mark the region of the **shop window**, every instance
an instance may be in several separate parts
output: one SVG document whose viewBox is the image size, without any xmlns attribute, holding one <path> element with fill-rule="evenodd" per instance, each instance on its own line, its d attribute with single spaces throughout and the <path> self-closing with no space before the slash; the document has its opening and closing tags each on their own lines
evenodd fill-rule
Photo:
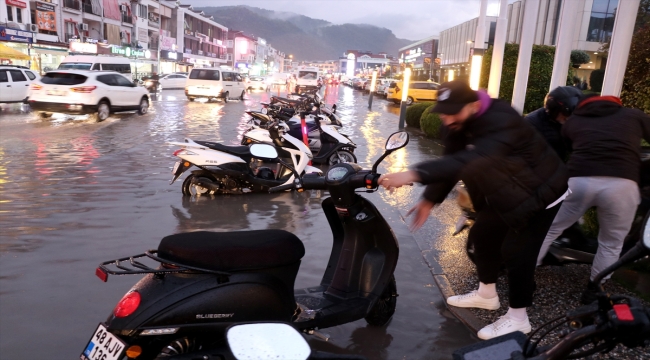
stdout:
<svg viewBox="0 0 650 360">
<path fill-rule="evenodd" d="M 605 42 L 609 41 L 612 35 L 615 16 L 615 11 L 618 4 L 618 0 L 594 0 L 591 13 L 587 36 L 587 41 L 598 42 Z"/>
<path fill-rule="evenodd" d="M 13 7 L 8 5 L 6 6 L 7 10 L 7 20 L 10 21 L 14 21 L 13 16 Z"/>
</svg>

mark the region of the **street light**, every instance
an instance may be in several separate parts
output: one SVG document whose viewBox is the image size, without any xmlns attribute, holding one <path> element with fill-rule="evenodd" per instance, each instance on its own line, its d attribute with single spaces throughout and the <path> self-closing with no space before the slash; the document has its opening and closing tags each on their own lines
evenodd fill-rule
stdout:
<svg viewBox="0 0 650 360">
<path fill-rule="evenodd" d="M 402 96 L 402 100 L 400 105 L 400 109 L 399 128 L 403 129 L 405 124 L 406 110 L 408 95 L 409 84 L 411 75 L 411 67 L 406 67 L 404 71 L 403 82 Z"/>
</svg>

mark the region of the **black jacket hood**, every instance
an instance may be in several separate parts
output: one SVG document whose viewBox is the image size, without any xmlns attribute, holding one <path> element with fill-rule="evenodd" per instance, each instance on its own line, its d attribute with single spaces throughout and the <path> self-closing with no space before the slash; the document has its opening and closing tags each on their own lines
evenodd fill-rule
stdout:
<svg viewBox="0 0 650 360">
<path fill-rule="evenodd" d="M 587 117 L 603 117 L 612 115 L 619 111 L 622 107 L 618 98 L 611 96 L 596 96 L 587 98 L 585 100 L 581 101 L 577 108 L 573 113 L 575 115 Z"/>
</svg>

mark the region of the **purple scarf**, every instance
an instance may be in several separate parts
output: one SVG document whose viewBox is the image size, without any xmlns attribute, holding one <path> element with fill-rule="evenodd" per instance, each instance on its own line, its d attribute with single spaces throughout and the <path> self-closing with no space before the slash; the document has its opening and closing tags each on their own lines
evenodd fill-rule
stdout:
<svg viewBox="0 0 650 360">
<path fill-rule="evenodd" d="M 479 117 L 485 113 L 490 106 L 492 101 L 492 100 L 488 94 L 483 90 L 478 90 L 477 93 L 479 100 L 481 105 L 479 110 L 475 115 L 475 117 Z"/>
</svg>

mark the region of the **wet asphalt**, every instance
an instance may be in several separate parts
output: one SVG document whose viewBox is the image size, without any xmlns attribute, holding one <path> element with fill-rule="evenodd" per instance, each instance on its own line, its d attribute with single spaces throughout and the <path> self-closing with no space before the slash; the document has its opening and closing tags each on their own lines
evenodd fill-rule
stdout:
<svg viewBox="0 0 650 360">
<path fill-rule="evenodd" d="M 319 204 L 327 193 L 316 191 L 300 193 L 254 194 L 191 198 L 182 196 L 180 182 L 169 185 L 176 147 L 165 144 L 186 137 L 238 145 L 242 134 L 248 127 L 245 109 L 260 109 L 259 102 L 268 100 L 270 94 L 265 92 L 250 93 L 244 101 L 224 103 L 187 102 L 181 90 L 166 90 L 155 97 L 150 111 L 147 115 L 118 114 L 101 123 L 61 117 L 46 121 L 37 120 L 25 105 L 0 105 L 0 320 L 0 356 L 4 359 L 77 359 L 97 324 L 105 319 L 119 300 L 140 277 L 136 276 L 112 276 L 103 284 L 93 273 L 100 262 L 155 249 L 162 237 L 174 233 L 199 230 L 224 231 L 273 228 L 292 231 L 305 243 L 306 251 L 296 283 L 297 288 L 318 285 L 329 256 L 331 236 Z M 371 328 L 362 320 L 324 330 L 332 338 L 327 342 L 308 336 L 312 348 L 339 353 L 364 355 L 371 359 L 448 359 L 454 349 L 477 341 L 476 336 L 449 312 L 415 241 L 408 233 L 398 211 L 415 202 L 422 188 L 412 187 L 390 193 L 382 191 L 364 195 L 374 203 L 401 238 L 400 257 L 395 275 L 399 295 L 395 315 L 387 327 Z M 375 98 L 372 111 L 367 110 L 369 97 L 346 86 L 328 88 L 327 104 L 337 103 L 345 133 L 359 146 L 355 152 L 362 167 L 369 168 L 382 153 L 386 137 L 398 129 L 398 108 L 382 99 Z M 411 164 L 441 153 L 435 143 L 413 134 L 408 146 L 388 157 L 380 167 L 380 172 L 404 170 Z"/>
</svg>

